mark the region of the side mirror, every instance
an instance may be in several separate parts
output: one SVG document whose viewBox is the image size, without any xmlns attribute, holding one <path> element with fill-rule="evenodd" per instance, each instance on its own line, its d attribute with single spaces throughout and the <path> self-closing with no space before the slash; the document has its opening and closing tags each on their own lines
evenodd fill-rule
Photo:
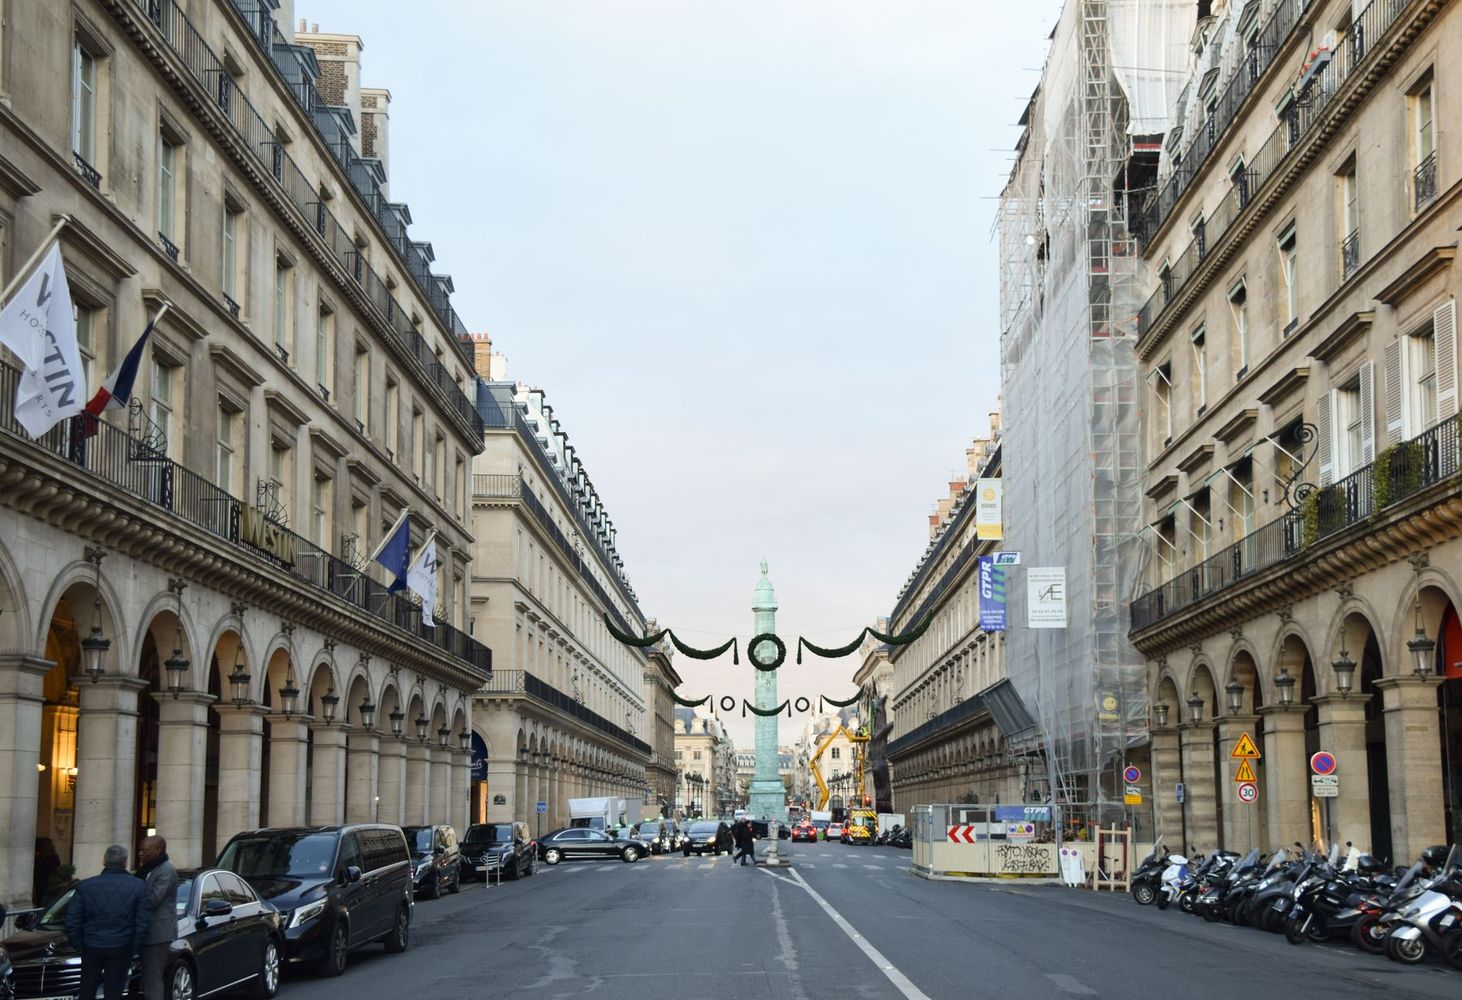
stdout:
<svg viewBox="0 0 1462 1000">
<path fill-rule="evenodd" d="M 23 912 L 15 917 L 15 924 L 18 929 L 25 930 L 32 930 L 37 926 L 39 911 Z"/>
<path fill-rule="evenodd" d="M 201 916 L 202 921 L 215 917 L 227 916 L 232 913 L 233 907 L 230 902 L 220 899 L 211 899 L 204 904 Z"/>
<path fill-rule="evenodd" d="M 347 884 L 352 884 L 358 882 L 362 876 L 362 870 L 358 867 L 353 865 L 347 867 L 345 871 L 345 880 Z"/>
</svg>

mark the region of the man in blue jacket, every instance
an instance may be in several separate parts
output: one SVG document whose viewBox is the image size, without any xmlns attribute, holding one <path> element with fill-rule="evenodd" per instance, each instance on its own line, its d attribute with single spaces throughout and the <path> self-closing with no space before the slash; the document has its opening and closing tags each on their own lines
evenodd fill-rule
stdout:
<svg viewBox="0 0 1462 1000">
<path fill-rule="evenodd" d="M 79 997 L 94 998 L 99 983 L 104 985 L 104 1000 L 124 1000 L 130 963 L 140 952 L 150 924 L 152 909 L 144 881 L 134 877 L 127 870 L 127 850 L 118 844 L 105 849 L 103 873 L 79 882 L 66 909 L 64 918 L 68 939 L 82 956 Z"/>
</svg>

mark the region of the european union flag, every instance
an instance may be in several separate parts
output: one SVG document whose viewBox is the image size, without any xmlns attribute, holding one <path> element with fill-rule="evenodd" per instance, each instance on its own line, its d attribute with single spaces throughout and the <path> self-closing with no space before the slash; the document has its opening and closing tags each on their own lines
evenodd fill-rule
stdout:
<svg viewBox="0 0 1462 1000">
<path fill-rule="evenodd" d="M 395 593 L 406 588 L 409 559 L 409 542 L 410 528 L 405 511 L 376 550 L 374 558 L 392 574 L 393 579 L 388 588 L 388 593 Z"/>
</svg>

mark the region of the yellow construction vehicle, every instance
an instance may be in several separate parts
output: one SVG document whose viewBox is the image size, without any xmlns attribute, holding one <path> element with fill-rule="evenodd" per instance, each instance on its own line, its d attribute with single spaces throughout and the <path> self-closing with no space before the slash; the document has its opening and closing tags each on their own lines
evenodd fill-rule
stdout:
<svg viewBox="0 0 1462 1000">
<path fill-rule="evenodd" d="M 817 810 L 827 810 L 830 797 L 830 791 L 818 765 L 819 759 L 840 734 L 845 737 L 851 745 L 854 763 L 855 793 L 853 804 L 861 806 L 865 804 L 867 799 L 864 788 L 865 757 L 870 737 L 865 727 L 855 734 L 840 724 L 823 737 L 809 762 L 811 771 L 818 790 Z"/>
</svg>

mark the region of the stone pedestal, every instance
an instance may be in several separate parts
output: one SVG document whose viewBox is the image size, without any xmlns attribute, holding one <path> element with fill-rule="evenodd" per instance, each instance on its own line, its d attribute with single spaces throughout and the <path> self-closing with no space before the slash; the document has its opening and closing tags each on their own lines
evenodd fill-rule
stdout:
<svg viewBox="0 0 1462 1000">
<path fill-rule="evenodd" d="M 380 739 L 374 731 L 351 729 L 347 736 L 347 755 L 348 759 L 345 814 L 346 822 L 376 822 L 378 814 L 377 792 L 379 780 L 378 769 Z"/>
<path fill-rule="evenodd" d="M 0 655 L 0 905 L 15 909 L 30 908 L 34 858 L 33 847 L 38 817 L 38 765 L 42 736 L 44 694 L 43 687 L 44 677 L 54 665 L 50 660 L 16 654 Z"/>
<path fill-rule="evenodd" d="M 1154 829 L 1157 840 L 1181 851 L 1188 850 L 1182 804 L 1177 801 L 1176 786 L 1183 781 L 1178 730 L 1171 727 L 1151 730 L 1150 762 L 1152 774 L 1152 799 L 1154 814 Z"/>
<path fill-rule="evenodd" d="M 317 721 L 309 724 L 313 745 L 310 794 L 309 823 L 313 825 L 335 825 L 344 821 L 345 766 L 346 762 L 346 730 L 342 724 Z"/>
<path fill-rule="evenodd" d="M 159 706 L 159 739 L 156 800 L 156 829 L 167 840 L 169 856 L 178 868 L 198 867 L 204 865 L 203 842 L 209 705 L 215 700 L 212 695 L 189 691 L 174 696 L 168 693 L 152 693 Z"/>
<path fill-rule="evenodd" d="M 1184 814 L 1187 837 L 1194 849 L 1206 855 L 1217 847 L 1218 834 L 1213 759 L 1213 726 L 1207 722 L 1195 724 L 1187 723 L 1179 727 L 1185 786 Z"/>
<path fill-rule="evenodd" d="M 79 692 L 80 714 L 77 733 L 74 856 L 78 875 L 84 877 L 100 870 L 105 849 L 112 844 L 122 845 L 132 852 L 135 831 L 134 804 L 139 693 L 148 686 L 147 682 L 132 676 L 107 675 L 95 681 L 83 676 L 72 680 Z"/>
<path fill-rule="evenodd" d="M 1222 848 L 1243 854 L 1259 845 L 1262 834 L 1261 811 L 1265 808 L 1264 783 L 1258 780 L 1258 761 L 1251 761 L 1250 766 L 1256 773 L 1255 783 L 1260 795 L 1252 805 L 1242 802 L 1238 795 L 1238 784 L 1235 777 L 1240 767 L 1240 761 L 1229 756 L 1245 732 L 1253 736 L 1257 728 L 1258 715 L 1225 715 L 1218 720 L 1220 760 L 1218 764 L 1223 831 Z"/>
<path fill-rule="evenodd" d="M 1340 796 L 1318 800 L 1323 819 L 1327 820 L 1327 845 L 1332 840 L 1340 844 L 1343 852 L 1348 841 L 1363 851 L 1371 850 L 1370 831 L 1369 771 L 1365 732 L 1365 710 L 1371 696 L 1353 694 L 1347 698 L 1331 695 L 1315 698 L 1319 720 L 1319 747 L 1336 757 Z"/>
<path fill-rule="evenodd" d="M 427 822 L 433 824 L 450 822 L 452 773 L 453 769 L 452 751 L 435 747 L 431 752 L 431 793 Z"/>
<path fill-rule="evenodd" d="M 294 716 L 286 720 L 281 714 L 270 717 L 270 776 L 267 823 L 273 827 L 303 825 L 308 821 L 305 813 L 309 728 L 310 717 Z"/>
<path fill-rule="evenodd" d="M 1267 851 L 1295 843 L 1308 844 L 1312 841 L 1310 817 L 1308 770 L 1303 706 L 1295 705 L 1286 710 L 1280 706 L 1265 706 L 1259 710 L 1264 721 L 1263 774 L 1265 788 L 1261 786 L 1261 797 L 1267 804 L 1267 843 L 1258 845 Z"/>
<path fill-rule="evenodd" d="M 410 741 L 407 745 L 406 780 L 404 796 L 404 814 L 403 825 L 419 825 L 427 822 L 429 798 L 430 763 L 428 747 L 418 741 Z"/>
<path fill-rule="evenodd" d="M 378 789 L 379 801 L 377 809 L 377 821 L 400 825 L 404 823 L 404 796 L 406 765 L 406 744 L 400 739 L 393 737 L 381 737 L 380 742 L 380 755 L 378 767 Z"/>
<path fill-rule="evenodd" d="M 1383 696 L 1393 853 L 1397 860 L 1415 859 L 1428 846 L 1445 843 L 1445 829 L 1437 689 L 1435 678 L 1421 679 L 1408 675 L 1374 682 Z M 1346 779 L 1342 774 L 1342 791 Z"/>
<path fill-rule="evenodd" d="M 230 703 L 220 702 L 216 709 L 220 719 L 219 740 L 218 794 L 217 825 L 214 845 L 205 845 L 204 855 L 213 853 L 238 832 L 259 827 L 260 814 L 259 799 L 262 767 L 263 718 L 268 712 L 267 708 L 253 704 L 237 707 Z"/>
</svg>

